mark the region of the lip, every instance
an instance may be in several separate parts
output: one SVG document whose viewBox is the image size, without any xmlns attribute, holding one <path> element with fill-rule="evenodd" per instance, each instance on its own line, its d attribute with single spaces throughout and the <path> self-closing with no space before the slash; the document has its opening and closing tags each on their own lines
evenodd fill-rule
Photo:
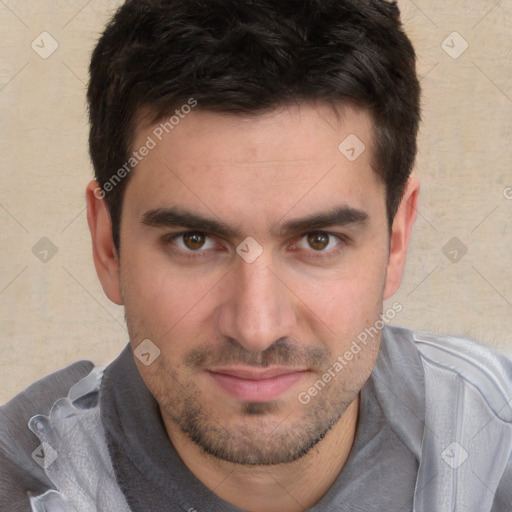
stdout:
<svg viewBox="0 0 512 512">
<path fill-rule="evenodd" d="M 246 402 L 266 402 L 275 400 L 281 396 L 306 375 L 310 373 L 310 370 L 273 367 L 264 369 L 244 368 L 230 368 L 209 370 L 207 372 L 212 379 L 221 389 L 232 397 L 239 401 Z"/>
</svg>

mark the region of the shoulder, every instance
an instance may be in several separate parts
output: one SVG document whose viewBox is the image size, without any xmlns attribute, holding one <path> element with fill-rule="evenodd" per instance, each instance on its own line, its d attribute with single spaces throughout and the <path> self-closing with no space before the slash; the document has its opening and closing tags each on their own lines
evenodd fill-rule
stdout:
<svg viewBox="0 0 512 512">
<path fill-rule="evenodd" d="M 512 422 L 512 408 L 509 400 L 512 395 L 512 359 L 497 351 L 467 338 L 453 336 L 437 335 L 421 332 L 411 332 L 412 340 L 419 352 L 426 371 L 435 374 L 436 379 L 443 376 L 450 381 L 459 381 L 480 395 L 494 414 L 507 422 Z"/>
<path fill-rule="evenodd" d="M 387 339 L 395 352 L 406 346 L 416 352 L 421 363 L 425 387 L 425 427 L 421 442 L 421 461 L 418 477 L 418 487 L 426 491 L 416 498 L 423 503 L 425 510 L 444 510 L 454 502 L 463 510 L 490 510 L 494 512 L 509 511 L 512 494 L 512 362 L 509 357 L 470 339 L 454 336 L 443 336 L 397 328 L 389 328 Z"/>
<path fill-rule="evenodd" d="M 510 358 L 470 339 L 454 336 L 443 336 L 393 327 L 386 329 L 386 343 L 395 354 L 402 351 L 417 354 L 409 361 L 420 360 L 420 378 L 424 380 L 425 414 L 423 436 L 414 438 L 421 450 L 420 467 L 418 475 L 418 487 L 425 491 L 416 497 L 425 510 L 444 510 L 456 503 L 463 510 L 491 510 L 495 512 L 509 510 L 512 497 L 512 363 Z M 402 370 L 407 373 L 410 365 L 406 365 Z"/>
<path fill-rule="evenodd" d="M 478 397 L 488 414 L 512 425 L 512 358 L 493 349 L 468 338 L 456 336 L 441 335 L 392 326 L 385 326 L 383 334 L 384 344 L 383 349 L 401 363 L 404 373 L 412 375 L 406 385 L 413 385 L 417 381 L 423 381 L 426 404 L 449 402 L 450 397 L 459 399 L 461 393 Z M 419 366 L 414 362 L 419 361 Z"/>
<path fill-rule="evenodd" d="M 457 336 L 441 335 L 420 331 L 415 331 L 401 327 L 387 326 L 385 330 L 387 343 L 396 351 L 401 351 L 404 345 L 413 346 L 419 357 L 426 375 L 435 374 L 444 381 L 459 382 L 468 385 L 485 397 L 488 404 L 496 413 L 500 410 L 504 412 L 503 403 L 509 403 L 512 395 L 512 358 L 493 349 L 471 339 Z M 508 406 L 509 412 L 505 420 L 512 423 L 512 408 Z"/>
<path fill-rule="evenodd" d="M 79 361 L 38 381 L 16 396 L 0 408 L 0 488 L 2 492 L 0 496 L 0 510 L 23 511 L 27 510 L 27 492 L 38 494 L 52 487 L 45 472 L 35 461 L 32 457 L 32 453 L 37 449 L 40 443 L 38 439 L 31 431 L 28 426 L 29 420 L 36 414 L 48 415 L 54 403 L 61 398 L 66 397 L 73 386 L 90 373 L 94 367 L 93 363 L 86 361 Z"/>
</svg>

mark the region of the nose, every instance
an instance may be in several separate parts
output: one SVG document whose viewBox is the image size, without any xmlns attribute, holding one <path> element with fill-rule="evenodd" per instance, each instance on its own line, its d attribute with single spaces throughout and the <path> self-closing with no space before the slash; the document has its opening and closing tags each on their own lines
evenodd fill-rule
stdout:
<svg viewBox="0 0 512 512">
<path fill-rule="evenodd" d="M 248 351 L 257 352 L 262 352 L 282 337 L 293 335 L 297 325 L 296 298 L 288 288 L 279 274 L 269 266 L 269 261 L 261 257 L 257 261 L 250 264 L 240 260 L 229 276 L 225 285 L 224 295 L 225 299 L 221 304 L 218 319 L 218 326 L 221 335 L 230 337 L 235 340 Z"/>
</svg>

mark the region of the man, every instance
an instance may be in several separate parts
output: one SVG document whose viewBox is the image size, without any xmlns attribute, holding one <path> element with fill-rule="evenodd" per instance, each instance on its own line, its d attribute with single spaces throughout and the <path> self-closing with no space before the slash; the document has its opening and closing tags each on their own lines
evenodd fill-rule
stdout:
<svg viewBox="0 0 512 512">
<path fill-rule="evenodd" d="M 419 185 L 411 173 L 415 157 L 420 95 L 413 48 L 402 29 L 396 4 L 379 0 L 127 0 L 109 24 L 93 54 L 88 95 L 91 123 L 90 148 L 97 179 L 87 187 L 88 217 L 96 269 L 107 297 L 125 308 L 130 344 L 106 370 L 81 361 L 40 381 L 2 408 L 0 502 L 7 511 L 246 511 L 259 512 L 332 511 L 512 511 L 512 365 L 507 359 L 467 340 L 435 337 L 383 326 L 402 306 L 397 302 L 385 313 L 383 304 L 399 287 L 417 207 Z"/>
</svg>

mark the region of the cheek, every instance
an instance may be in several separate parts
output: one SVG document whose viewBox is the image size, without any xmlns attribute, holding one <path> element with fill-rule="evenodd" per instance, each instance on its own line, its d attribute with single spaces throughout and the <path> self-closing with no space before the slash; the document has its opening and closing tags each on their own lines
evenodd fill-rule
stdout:
<svg viewBox="0 0 512 512">
<path fill-rule="evenodd" d="M 375 250 L 366 254 L 358 254 L 341 270 L 325 275 L 306 278 L 297 273 L 295 277 L 297 286 L 294 292 L 305 303 L 304 312 L 312 319 L 316 318 L 317 323 L 322 323 L 333 334 L 346 336 L 366 327 L 374 321 L 382 311 L 382 304 L 387 262 L 384 251 Z"/>
<path fill-rule="evenodd" d="M 121 271 L 121 277 L 123 296 L 127 315 L 139 332 L 146 336 L 152 335 L 163 342 L 168 337 L 172 337 L 175 333 L 194 326 L 204 324 L 204 317 L 207 313 L 205 308 L 210 308 L 216 285 L 223 276 L 212 273 L 186 271 L 171 267 L 165 259 L 155 255 L 133 253 L 122 260 Z"/>
</svg>

